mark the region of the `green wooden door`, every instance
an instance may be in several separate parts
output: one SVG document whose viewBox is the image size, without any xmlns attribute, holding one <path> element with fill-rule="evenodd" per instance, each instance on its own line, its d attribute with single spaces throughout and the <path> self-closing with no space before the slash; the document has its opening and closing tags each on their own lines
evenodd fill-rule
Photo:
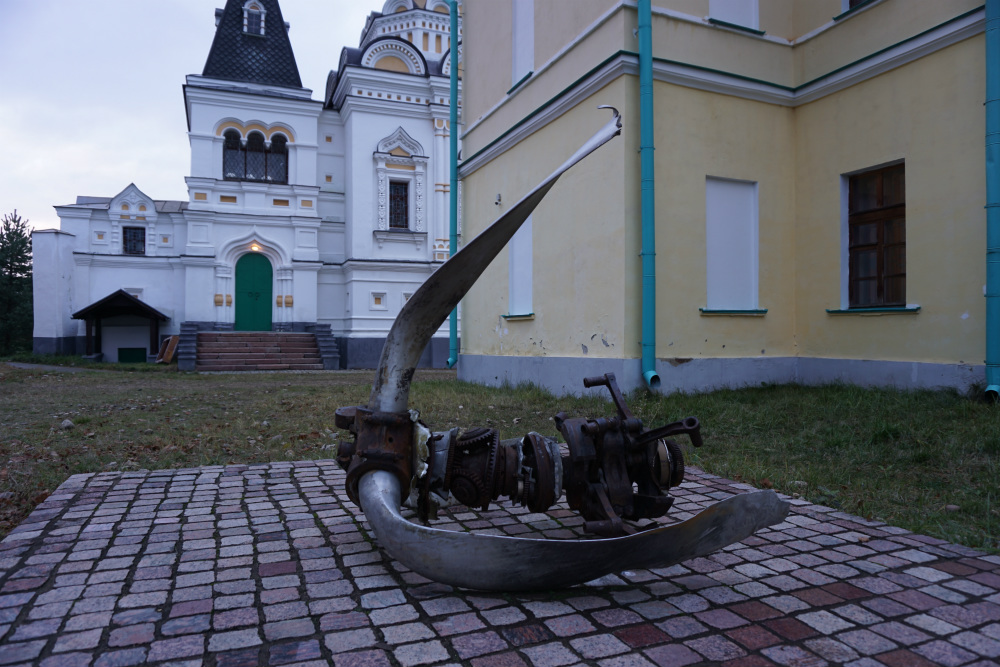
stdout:
<svg viewBox="0 0 1000 667">
<path fill-rule="evenodd" d="M 235 331 L 270 331 L 272 327 L 272 268 L 268 258 L 257 253 L 247 253 L 236 262 L 235 295 Z"/>
</svg>

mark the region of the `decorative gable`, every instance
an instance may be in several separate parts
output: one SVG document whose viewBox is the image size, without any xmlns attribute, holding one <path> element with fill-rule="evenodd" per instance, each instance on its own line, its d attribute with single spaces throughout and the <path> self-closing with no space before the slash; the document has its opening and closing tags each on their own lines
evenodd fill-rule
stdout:
<svg viewBox="0 0 1000 667">
<path fill-rule="evenodd" d="M 421 144 L 412 138 L 402 127 L 398 127 L 392 134 L 384 138 L 378 143 L 376 152 L 397 155 L 401 154 L 408 156 L 424 156 L 424 149 Z"/>
<path fill-rule="evenodd" d="M 135 221 L 151 223 L 156 222 L 157 214 L 154 201 L 137 188 L 134 184 L 130 184 L 120 193 L 112 199 L 109 205 L 109 216 L 112 221 Z"/>
</svg>

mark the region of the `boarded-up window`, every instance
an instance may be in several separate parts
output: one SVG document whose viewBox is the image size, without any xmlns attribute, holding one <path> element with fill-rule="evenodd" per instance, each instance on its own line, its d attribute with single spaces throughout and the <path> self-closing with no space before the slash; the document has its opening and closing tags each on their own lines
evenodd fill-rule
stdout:
<svg viewBox="0 0 1000 667">
<path fill-rule="evenodd" d="M 706 181 L 706 234 L 707 308 L 714 310 L 750 310 L 758 308 L 758 206 L 757 183 L 708 177 Z"/>
</svg>

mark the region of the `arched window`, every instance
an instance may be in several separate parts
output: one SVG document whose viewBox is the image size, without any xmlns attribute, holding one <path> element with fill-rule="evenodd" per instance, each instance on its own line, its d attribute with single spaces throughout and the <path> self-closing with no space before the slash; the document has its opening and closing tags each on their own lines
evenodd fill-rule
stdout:
<svg viewBox="0 0 1000 667">
<path fill-rule="evenodd" d="M 224 134 L 223 163 L 223 170 L 224 178 L 228 180 L 243 180 L 245 177 L 245 162 L 244 153 L 241 146 L 241 137 L 240 132 L 234 129 L 228 129 Z"/>
<path fill-rule="evenodd" d="M 246 180 L 257 181 L 262 181 L 266 179 L 265 137 L 262 133 L 254 131 L 250 133 L 247 138 L 246 145 Z"/>
<path fill-rule="evenodd" d="M 259 35 L 263 36 L 265 33 L 265 12 L 259 4 L 252 0 L 244 5 L 244 32 L 254 35 Z"/>
<path fill-rule="evenodd" d="M 270 148 L 267 154 L 267 180 L 276 183 L 287 183 L 287 140 L 285 136 L 280 134 L 275 134 L 272 136 Z"/>
<path fill-rule="evenodd" d="M 274 133 L 269 145 L 261 131 L 251 131 L 244 142 L 238 130 L 231 128 L 223 133 L 223 177 L 227 180 L 261 181 L 279 184 L 288 184 L 288 139 L 284 134 Z"/>
</svg>

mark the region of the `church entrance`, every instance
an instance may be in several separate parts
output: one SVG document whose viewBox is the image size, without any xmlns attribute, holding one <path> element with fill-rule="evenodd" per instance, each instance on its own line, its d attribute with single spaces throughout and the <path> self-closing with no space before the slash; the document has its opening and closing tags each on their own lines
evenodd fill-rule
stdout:
<svg viewBox="0 0 1000 667">
<path fill-rule="evenodd" d="M 271 303 L 273 290 L 272 285 L 273 270 L 270 262 L 265 256 L 258 253 L 249 253 L 242 256 L 236 263 L 235 290 L 235 322 L 234 329 L 238 331 L 270 331 L 272 327 L 272 312 Z"/>
</svg>

